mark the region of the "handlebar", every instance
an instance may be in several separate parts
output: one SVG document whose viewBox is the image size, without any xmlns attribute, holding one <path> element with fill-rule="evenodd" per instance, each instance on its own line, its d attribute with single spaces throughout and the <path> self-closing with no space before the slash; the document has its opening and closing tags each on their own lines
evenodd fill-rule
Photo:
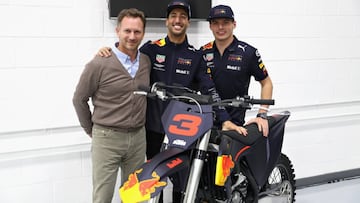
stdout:
<svg viewBox="0 0 360 203">
<path fill-rule="evenodd" d="M 218 102 L 213 102 L 210 95 L 201 95 L 201 93 L 182 86 L 165 85 L 164 83 L 156 82 L 151 87 L 145 86 L 140 86 L 137 88 L 141 91 L 135 91 L 134 94 L 138 94 L 145 95 L 148 97 L 152 98 L 156 97 L 164 101 L 174 99 L 181 100 L 185 100 L 185 102 L 194 102 L 198 104 L 205 104 L 213 106 L 233 107 L 251 109 L 252 105 L 274 105 L 275 101 L 271 99 L 254 99 L 249 96 L 237 97 L 232 99 L 228 99 L 222 100 Z M 166 90 L 174 90 L 178 92 L 175 94 Z"/>
<path fill-rule="evenodd" d="M 148 96 L 146 97 L 154 98 L 156 97 L 164 101 L 166 100 L 175 99 L 181 99 L 186 101 L 184 102 L 193 102 L 203 104 L 211 104 L 212 100 L 211 95 L 201 95 L 201 93 L 182 86 L 166 85 L 164 83 L 156 82 L 151 87 L 145 86 L 139 86 L 138 88 L 140 91 L 133 92 L 136 94 L 140 94 Z M 176 93 L 169 92 L 168 90 L 172 90 L 176 92 Z"/>
</svg>

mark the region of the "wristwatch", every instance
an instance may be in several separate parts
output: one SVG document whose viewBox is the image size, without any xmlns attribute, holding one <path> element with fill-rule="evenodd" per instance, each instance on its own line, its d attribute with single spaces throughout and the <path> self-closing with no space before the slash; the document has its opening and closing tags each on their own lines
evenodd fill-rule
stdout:
<svg viewBox="0 0 360 203">
<path fill-rule="evenodd" d="M 259 117 L 263 119 L 267 119 L 267 113 L 263 112 L 264 113 L 258 113 L 256 117 Z"/>
</svg>

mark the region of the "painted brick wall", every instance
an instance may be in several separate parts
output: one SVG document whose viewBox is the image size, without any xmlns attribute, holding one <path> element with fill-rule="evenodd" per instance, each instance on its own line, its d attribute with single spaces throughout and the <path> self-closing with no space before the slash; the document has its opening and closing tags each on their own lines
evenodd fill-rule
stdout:
<svg viewBox="0 0 360 203">
<path fill-rule="evenodd" d="M 61 1 L 49 0 L 0 0 L 0 163 L 0 202 L 9 203 L 31 202 L 42 203 L 91 203 L 91 179 L 90 140 L 78 126 L 78 122 L 71 101 L 73 91 L 84 66 L 95 54 L 100 47 L 111 44 L 116 40 L 114 32 L 115 22 L 108 19 L 107 0 L 65 0 Z M 293 1 L 281 0 L 270 1 L 262 0 L 235 0 L 219 1 L 213 0 L 213 4 L 227 4 L 233 7 L 237 21 L 236 36 L 258 48 L 266 65 L 274 83 L 274 96 L 277 104 L 272 111 L 290 110 L 292 115 L 288 123 L 283 150 L 293 161 L 297 176 L 299 178 L 356 168 L 360 168 L 360 153 L 357 146 L 360 128 L 360 87 L 357 82 L 360 72 L 360 2 L 356 0 L 297 0 Z M 198 47 L 213 39 L 206 22 L 192 22 L 188 32 L 189 41 Z M 149 21 L 147 25 L 145 41 L 162 37 L 166 34 L 163 21 Z M 259 96 L 259 85 L 254 81 L 249 94 Z M 254 112 L 250 111 L 248 117 L 254 116 Z M 119 202 L 116 194 L 113 202 Z"/>
</svg>

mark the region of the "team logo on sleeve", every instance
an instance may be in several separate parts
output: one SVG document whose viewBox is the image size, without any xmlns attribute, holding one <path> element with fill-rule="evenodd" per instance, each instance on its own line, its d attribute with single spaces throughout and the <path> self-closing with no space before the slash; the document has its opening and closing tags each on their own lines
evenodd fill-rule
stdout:
<svg viewBox="0 0 360 203">
<path fill-rule="evenodd" d="M 255 54 L 258 59 L 258 63 L 262 63 L 262 61 L 260 53 L 259 54 L 258 50 L 256 50 Z"/>
<path fill-rule="evenodd" d="M 262 62 L 259 64 L 259 67 L 263 72 L 266 76 L 268 74 L 265 66 Z"/>
<path fill-rule="evenodd" d="M 266 76 L 268 74 L 264 64 L 261 57 L 260 53 L 259 53 L 257 49 L 255 53 L 258 58 L 258 65 L 259 67 L 264 73 Z"/>
</svg>

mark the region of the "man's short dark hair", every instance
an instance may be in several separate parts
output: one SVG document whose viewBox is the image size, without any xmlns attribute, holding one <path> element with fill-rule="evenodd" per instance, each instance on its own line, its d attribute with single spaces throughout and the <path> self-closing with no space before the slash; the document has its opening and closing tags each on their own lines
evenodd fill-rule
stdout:
<svg viewBox="0 0 360 203">
<path fill-rule="evenodd" d="M 119 14 L 118 13 L 117 21 L 117 25 L 120 25 L 121 22 L 124 17 L 131 17 L 135 18 L 139 17 L 142 21 L 143 23 L 143 27 L 145 30 L 146 24 L 146 20 L 144 12 L 139 10 L 135 8 L 128 8 L 130 9 L 125 9 L 121 10 Z"/>
</svg>

